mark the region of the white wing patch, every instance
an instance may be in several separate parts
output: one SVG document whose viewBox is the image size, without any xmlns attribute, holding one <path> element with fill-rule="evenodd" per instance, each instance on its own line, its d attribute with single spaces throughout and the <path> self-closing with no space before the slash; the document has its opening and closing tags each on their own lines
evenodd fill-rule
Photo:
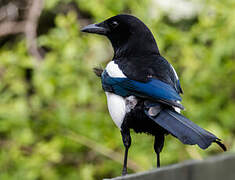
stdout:
<svg viewBox="0 0 235 180">
<path fill-rule="evenodd" d="M 173 105 L 174 110 L 179 113 L 181 113 L 181 109 L 177 107 L 174 107 Z M 180 100 L 179 102 L 178 100 L 177 103 L 181 104 Z"/>
<path fill-rule="evenodd" d="M 170 64 L 171 67 L 177 80 L 179 80 L 178 76 L 173 66 Z M 181 111 L 181 109 L 177 107 L 172 106 L 174 107 L 172 108 L 174 108 L 176 112 L 180 113 Z M 177 101 L 177 103 L 181 104 L 180 101 Z"/>
<path fill-rule="evenodd" d="M 109 75 L 109 76 L 114 77 L 122 78 L 126 78 L 126 77 L 123 73 L 119 68 L 117 64 L 113 61 L 110 61 L 107 65 L 105 69 Z"/>
<path fill-rule="evenodd" d="M 178 76 L 173 66 L 170 64 L 171 67 L 174 73 L 177 80 L 179 80 Z"/>
</svg>

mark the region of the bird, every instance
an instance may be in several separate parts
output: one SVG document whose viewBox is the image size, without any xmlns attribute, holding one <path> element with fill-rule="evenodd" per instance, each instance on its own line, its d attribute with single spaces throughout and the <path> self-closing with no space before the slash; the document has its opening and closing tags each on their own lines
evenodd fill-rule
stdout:
<svg viewBox="0 0 235 180">
<path fill-rule="evenodd" d="M 128 151 L 131 145 L 131 139 L 130 130 L 132 129 L 137 133 L 145 133 L 154 136 L 154 148 L 156 155 L 157 163 L 157 167 L 160 167 L 160 154 L 164 145 L 165 136 L 169 134 L 178 139 L 184 144 L 193 145 L 197 144 L 202 150 L 207 148 L 213 143 L 217 143 L 226 152 L 226 147 L 218 137 L 197 125 L 181 114 L 181 110 L 184 110 L 184 106 L 181 103 L 183 91 L 180 84 L 179 78 L 173 66 L 160 54 L 158 46 L 152 33 L 148 27 L 139 19 L 133 15 L 125 14 L 118 14 L 99 23 L 87 25 L 80 30 L 83 32 L 97 34 L 105 36 L 108 38 L 112 45 L 114 52 L 113 58 L 104 69 L 100 68 L 94 68 L 95 74 L 101 78 L 102 87 L 107 97 L 107 104 L 110 115 L 112 119 L 121 132 L 122 139 L 125 149 L 123 166 L 122 171 L 122 175 L 127 175 L 127 165 Z"/>
</svg>

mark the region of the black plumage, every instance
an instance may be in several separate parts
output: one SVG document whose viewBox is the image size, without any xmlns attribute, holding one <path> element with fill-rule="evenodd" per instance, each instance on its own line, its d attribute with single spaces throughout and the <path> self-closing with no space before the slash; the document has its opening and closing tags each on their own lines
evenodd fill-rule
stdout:
<svg viewBox="0 0 235 180">
<path fill-rule="evenodd" d="M 183 92 L 180 86 L 178 86 L 178 81 L 171 66 L 168 61 L 159 54 L 155 55 L 151 55 L 144 57 L 128 57 L 117 59 L 115 59 L 120 68 L 127 77 L 137 81 L 146 82 L 148 81 L 150 77 L 153 77 L 162 81 L 170 85 L 175 88 L 178 93 L 183 93 Z"/>
<path fill-rule="evenodd" d="M 179 139 L 182 143 L 191 145 L 196 144 L 201 148 L 205 149 L 213 142 L 217 143 L 224 151 L 226 148 L 215 135 L 198 126 L 176 111 L 175 106 L 183 110 L 183 106 L 177 101 L 181 101 L 180 94 L 183 93 L 177 74 L 174 69 L 166 59 L 160 55 L 158 47 L 152 33 L 144 23 L 135 17 L 130 15 L 117 15 L 106 20 L 98 24 L 89 25 L 82 29 L 83 32 L 94 33 L 104 35 L 111 41 L 114 51 L 113 64 L 112 68 L 118 68 L 112 77 L 113 69 L 104 70 L 97 68 L 93 69 L 97 76 L 101 77 L 103 90 L 107 92 L 118 95 L 125 100 L 125 105 L 126 111 L 120 126 L 123 142 L 125 147 L 125 151 L 123 171 L 124 176 L 127 172 L 127 162 L 128 150 L 131 144 L 130 128 L 139 133 L 146 133 L 155 136 L 154 149 L 157 155 L 157 166 L 160 167 L 160 153 L 163 147 L 165 135 L 170 134 Z"/>
</svg>

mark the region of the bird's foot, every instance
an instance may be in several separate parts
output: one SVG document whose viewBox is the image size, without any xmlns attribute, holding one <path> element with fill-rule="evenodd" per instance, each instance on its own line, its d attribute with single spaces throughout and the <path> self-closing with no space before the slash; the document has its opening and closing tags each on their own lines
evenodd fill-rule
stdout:
<svg viewBox="0 0 235 180">
<path fill-rule="evenodd" d="M 128 175 L 127 174 L 127 168 L 123 168 L 122 172 L 122 176 Z"/>
</svg>

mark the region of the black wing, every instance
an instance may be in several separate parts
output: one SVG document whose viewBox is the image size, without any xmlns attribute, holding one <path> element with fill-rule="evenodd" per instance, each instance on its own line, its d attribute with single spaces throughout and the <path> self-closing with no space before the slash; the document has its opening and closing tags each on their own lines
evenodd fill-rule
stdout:
<svg viewBox="0 0 235 180">
<path fill-rule="evenodd" d="M 168 61 L 161 56 L 159 55 L 150 55 L 152 56 L 140 57 L 128 57 L 128 59 L 125 58 L 114 60 L 118 65 L 119 67 L 128 78 L 138 81 L 143 82 L 147 82 L 151 78 L 155 78 L 164 82 L 172 86 L 179 94 L 183 92 L 176 74 L 173 68 Z"/>
</svg>

